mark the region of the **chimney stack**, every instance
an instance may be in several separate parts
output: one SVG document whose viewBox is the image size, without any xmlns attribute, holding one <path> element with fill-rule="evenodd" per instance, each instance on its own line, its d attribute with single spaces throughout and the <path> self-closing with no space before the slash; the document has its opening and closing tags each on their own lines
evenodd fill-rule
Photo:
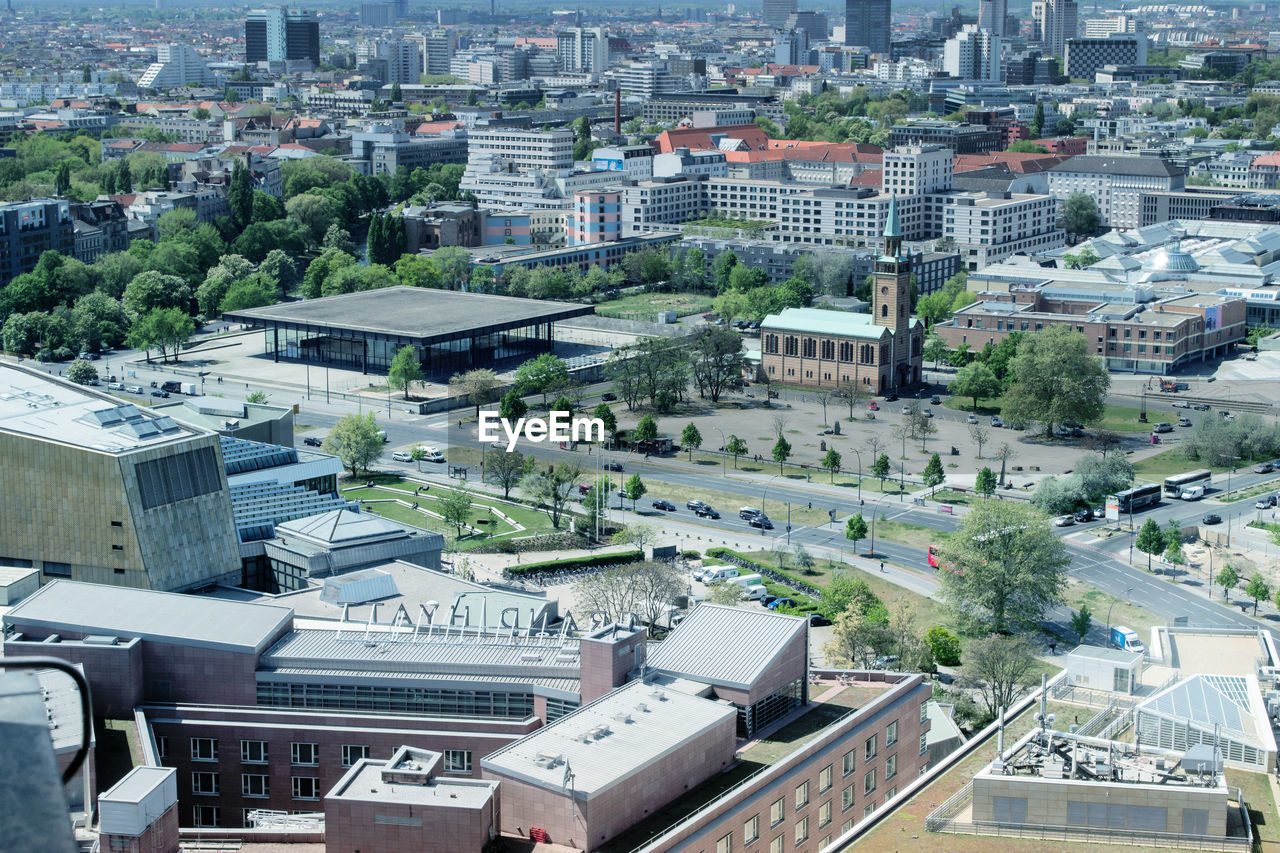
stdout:
<svg viewBox="0 0 1280 853">
<path fill-rule="evenodd" d="M 621 134 L 622 127 L 621 118 L 621 93 L 620 88 L 615 88 L 614 119 L 614 128 L 615 134 Z"/>
</svg>

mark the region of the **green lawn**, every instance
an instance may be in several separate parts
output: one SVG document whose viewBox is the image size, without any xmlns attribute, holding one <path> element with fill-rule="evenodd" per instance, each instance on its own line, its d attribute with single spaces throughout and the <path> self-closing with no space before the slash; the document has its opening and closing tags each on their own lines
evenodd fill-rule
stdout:
<svg viewBox="0 0 1280 853">
<path fill-rule="evenodd" d="M 596 314 L 603 317 L 654 322 L 659 312 L 673 310 L 681 317 L 689 315 L 706 313 L 712 310 L 712 298 L 705 294 L 681 293 L 633 293 L 596 305 Z"/>
<path fill-rule="evenodd" d="M 1178 449 L 1169 449 L 1134 462 L 1135 477 L 1138 482 L 1160 482 L 1170 476 L 1206 467 L 1202 462 L 1190 460 Z M 1226 470 L 1222 468 L 1210 468 L 1216 473 Z"/>
<path fill-rule="evenodd" d="M 1082 604 L 1087 604 L 1092 614 L 1093 623 L 1105 629 L 1109 608 L 1112 625 L 1120 624 L 1133 629 L 1143 636 L 1147 636 L 1150 628 L 1165 624 L 1163 620 L 1133 603 L 1133 599 L 1119 599 L 1080 581 L 1070 581 L 1063 595 L 1063 604 L 1077 612 Z"/>
<path fill-rule="evenodd" d="M 1178 416 L 1169 409 L 1148 407 L 1148 423 L 1139 422 L 1140 408 L 1107 404 L 1101 420 L 1088 426 L 1098 429 L 1103 429 L 1119 432 L 1144 432 L 1149 430 L 1152 424 L 1162 421 L 1176 423 Z M 981 416 L 997 415 L 1002 413 L 1003 397 L 981 399 L 976 412 Z M 944 401 L 943 405 L 954 410 L 967 412 L 974 411 L 972 398 L 955 396 L 951 396 Z"/>
<path fill-rule="evenodd" d="M 807 474 L 813 482 L 832 484 L 857 491 L 858 483 L 856 455 L 834 444 L 847 436 L 826 436 L 829 445 L 842 452 L 842 471 L 833 477 L 830 472 L 814 463 L 806 469 L 787 462 L 783 467 L 787 477 L 797 480 L 805 480 Z M 693 451 L 692 456 L 693 464 L 703 469 L 704 473 L 711 474 L 713 468 L 722 468 L 725 474 L 736 470 L 748 473 L 762 473 L 777 474 L 778 463 L 770 461 L 754 462 L 751 454 L 738 458 L 736 468 L 732 456 L 722 459 L 720 454 L 698 451 Z M 893 478 L 882 483 L 870 474 L 870 464 L 863 472 L 861 491 L 894 495 L 901 493 L 896 469 Z M 686 461 L 690 458 L 690 453 L 679 453 L 680 458 Z"/>
</svg>

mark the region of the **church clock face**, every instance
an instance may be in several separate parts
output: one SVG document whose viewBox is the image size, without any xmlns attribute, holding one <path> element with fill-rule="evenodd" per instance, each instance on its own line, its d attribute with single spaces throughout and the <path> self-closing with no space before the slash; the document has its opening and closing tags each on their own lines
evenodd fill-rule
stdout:
<svg viewBox="0 0 1280 853">
<path fill-rule="evenodd" d="M 881 291 L 882 295 L 887 295 L 889 291 L 887 287 L 888 286 L 882 286 Z"/>
</svg>

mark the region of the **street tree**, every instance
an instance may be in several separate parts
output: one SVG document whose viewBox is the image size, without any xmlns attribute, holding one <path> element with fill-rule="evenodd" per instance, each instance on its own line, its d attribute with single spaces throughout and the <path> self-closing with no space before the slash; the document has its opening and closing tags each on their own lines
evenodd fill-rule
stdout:
<svg viewBox="0 0 1280 853">
<path fill-rule="evenodd" d="M 783 473 L 783 465 L 790 456 L 792 451 L 792 446 L 783 435 L 779 435 L 772 449 L 772 457 L 779 465 L 779 474 Z"/>
<path fill-rule="evenodd" d="M 1000 471 L 998 483 L 1003 484 L 1005 480 L 1007 462 L 1016 456 L 1016 452 L 1012 446 L 1006 442 L 1001 444 L 991 458 L 1000 460 Z"/>
<path fill-rule="evenodd" d="M 684 427 L 681 437 L 681 443 L 688 452 L 690 462 L 691 462 L 692 452 L 701 447 L 703 441 L 702 436 L 696 424 L 691 422 Z"/>
<path fill-rule="evenodd" d="M 629 525 L 616 539 L 619 543 L 632 545 L 640 551 L 642 555 L 660 538 L 661 532 L 657 527 L 651 524 L 637 523 Z M 643 484 L 641 484 L 641 494 L 643 494 Z"/>
<path fill-rule="evenodd" d="M 688 347 L 690 368 L 700 397 L 710 398 L 712 403 L 718 402 L 724 390 L 741 377 L 743 362 L 743 336 L 727 325 L 723 326 L 714 325 L 701 327 Z"/>
<path fill-rule="evenodd" d="M 1101 359 L 1092 353 L 1084 335 L 1064 325 L 1055 325 L 1023 339 L 1009 366 L 1013 381 L 1005 395 L 1003 411 L 1006 417 L 1015 421 L 1044 423 L 1046 435 L 1053 436 L 1053 425 L 1071 419 L 1091 424 L 1101 418 L 1110 384 L 1110 377 Z"/>
<path fill-rule="evenodd" d="M 743 587 L 735 583 L 722 581 L 709 584 L 707 588 L 707 602 L 727 606 L 736 606 L 741 602 L 743 594 Z"/>
<path fill-rule="evenodd" d="M 834 475 L 840 470 L 842 461 L 842 455 L 832 447 L 826 453 L 820 462 L 821 466 L 830 472 L 831 482 L 834 483 Z"/>
<path fill-rule="evenodd" d="M 455 526 L 455 540 L 461 539 L 463 527 L 467 525 L 471 510 L 471 497 L 469 491 L 464 487 L 447 490 L 440 500 L 440 513 L 445 522 Z"/>
<path fill-rule="evenodd" d="M 503 487 L 504 499 L 509 499 L 511 489 L 518 485 L 524 477 L 528 475 L 533 467 L 533 458 L 516 451 L 508 453 L 503 448 L 496 448 L 484 453 L 484 481 Z"/>
<path fill-rule="evenodd" d="M 633 512 L 636 508 L 636 503 L 647 492 L 647 488 L 640 477 L 639 473 L 633 473 L 628 479 L 624 485 L 623 490 L 627 498 L 633 501 Z"/>
<path fill-rule="evenodd" d="M 1183 539 L 1179 524 L 1176 519 L 1170 519 L 1165 532 L 1166 549 L 1164 555 L 1165 560 L 1171 564 L 1177 566 L 1184 565 L 1186 561 L 1182 546 Z"/>
<path fill-rule="evenodd" d="M 1074 613 L 1069 626 L 1072 631 L 1077 637 L 1079 642 L 1083 642 L 1092 626 L 1092 613 L 1086 602 L 1081 604 L 1080 609 Z"/>
<path fill-rule="evenodd" d="M 546 512 L 555 529 L 559 530 L 563 516 L 566 514 L 566 506 L 581 476 L 581 469 L 563 462 L 538 469 L 534 468 L 522 481 L 522 486 L 527 494 Z"/>
<path fill-rule="evenodd" d="M 547 404 L 548 393 L 564 384 L 568 379 L 568 365 L 563 359 L 550 353 L 543 354 L 524 362 L 517 369 L 515 377 L 516 386 L 523 394 L 542 393 L 543 405 Z"/>
<path fill-rule="evenodd" d="M 1230 600 L 1229 595 L 1230 591 L 1239 583 L 1240 577 L 1237 571 L 1229 564 L 1219 571 L 1216 580 L 1218 585 L 1222 587 L 1224 591 L 1224 599 L 1229 602 Z"/>
<path fill-rule="evenodd" d="M 881 486 L 881 491 L 883 492 L 884 483 L 891 471 L 891 463 L 887 454 L 882 453 L 876 459 L 872 467 L 871 473 L 880 480 Z"/>
<path fill-rule="evenodd" d="M 931 360 L 935 362 L 935 371 L 939 368 L 940 363 L 948 354 L 948 349 L 945 342 L 941 338 L 936 335 L 930 335 L 924 346 L 923 353 L 923 357 L 926 361 Z"/>
<path fill-rule="evenodd" d="M 269 395 L 265 390 L 257 389 L 246 395 L 245 400 L 248 403 L 262 405 L 268 403 Z"/>
<path fill-rule="evenodd" d="M 94 384 L 98 379 L 98 373 L 96 368 L 90 361 L 82 359 L 75 359 L 66 370 L 66 375 L 69 381 L 77 384 L 86 385 Z"/>
<path fill-rule="evenodd" d="M 576 604 L 585 611 L 602 611 L 610 621 L 621 621 L 630 611 L 650 625 L 655 625 L 674 598 L 684 592 L 684 580 L 679 570 L 669 563 L 644 561 L 592 574 L 575 586 L 574 593 Z"/>
<path fill-rule="evenodd" d="M 593 418 L 601 420 L 604 425 L 606 431 L 611 437 L 615 437 L 618 431 L 618 425 L 616 416 L 610 407 L 606 403 L 602 402 L 595 406 L 591 414 Z"/>
<path fill-rule="evenodd" d="M 987 637 L 969 641 L 966 650 L 963 672 L 966 681 L 975 688 L 990 717 L 995 717 L 1031 690 L 1035 682 L 1035 672 L 1038 661 L 1035 651 L 1028 639 L 1021 635 L 1008 636 L 993 634 Z"/>
<path fill-rule="evenodd" d="M 456 396 L 469 395 L 471 404 L 475 406 L 477 417 L 482 406 L 492 402 L 500 385 L 496 374 L 492 369 L 478 368 L 453 375 L 449 381 L 450 393 Z"/>
<path fill-rule="evenodd" d="M 988 428 L 978 423 L 969 424 L 969 432 L 971 439 L 977 446 L 977 457 L 981 460 L 983 447 L 990 438 L 990 432 Z"/>
<path fill-rule="evenodd" d="M 354 413 L 340 417 L 324 440 L 322 446 L 323 450 L 339 457 L 343 464 L 351 473 L 352 478 L 356 477 L 360 471 L 367 470 L 372 463 L 380 457 L 383 451 L 383 442 L 372 411 L 362 415 Z"/>
<path fill-rule="evenodd" d="M 962 522 L 959 532 L 943 549 L 947 569 L 938 573 L 944 597 L 967 621 L 985 624 L 995 632 L 1004 632 L 1018 622 L 1034 622 L 1060 597 L 1066 583 L 1066 570 L 1071 562 L 1063 541 L 1052 532 L 1046 517 L 1033 507 L 1009 502 L 984 501 L 976 504 Z"/>
<path fill-rule="evenodd" d="M 953 395 L 970 397 L 973 402 L 973 411 L 977 412 L 979 400 L 996 396 L 1001 392 L 1001 382 L 992 369 L 982 362 L 974 362 L 959 369 L 949 389 Z"/>
<path fill-rule="evenodd" d="M 1254 606 L 1253 615 L 1257 616 L 1257 609 L 1259 600 L 1270 600 L 1271 596 L 1271 589 L 1269 584 L 1265 578 L 1261 573 L 1255 572 L 1250 578 L 1245 588 L 1245 594 L 1254 599 Z"/>
<path fill-rule="evenodd" d="M 924 485 L 931 489 L 931 498 L 935 489 L 945 481 L 946 477 L 945 472 L 939 454 L 934 453 L 927 464 L 922 476 Z"/>
<path fill-rule="evenodd" d="M 646 414 L 640 418 L 635 428 L 632 433 L 632 437 L 635 442 L 650 442 L 656 440 L 658 433 L 658 429 L 656 421 L 651 415 Z"/>
<path fill-rule="evenodd" d="M 844 610 L 835 613 L 829 641 L 822 648 L 829 663 L 836 666 L 868 667 L 876 657 L 892 645 L 888 612 L 883 603 L 868 589 L 865 594 L 853 594 Z"/>
<path fill-rule="evenodd" d="M 961 654 L 962 648 L 959 638 L 943 626 L 933 626 L 925 632 L 924 641 L 928 644 L 937 663 L 944 666 L 958 666 L 961 662 Z"/>
<path fill-rule="evenodd" d="M 182 346 L 184 346 L 194 331 L 194 322 L 190 316 L 178 308 L 158 308 L 142 316 L 133 326 L 126 337 L 126 341 L 130 347 L 149 351 L 152 347 L 159 350 L 162 361 L 167 361 L 169 353 L 173 354 L 175 362 Z"/>
<path fill-rule="evenodd" d="M 1062 211 L 1065 229 L 1070 236 L 1077 237 L 1088 235 L 1096 231 L 1100 223 L 1100 217 L 1096 201 L 1087 193 L 1078 190 L 1070 193 L 1063 202 Z"/>
<path fill-rule="evenodd" d="M 510 389 L 502 398 L 499 405 L 499 416 L 506 420 L 513 425 L 527 414 L 527 406 L 516 389 Z"/>
<path fill-rule="evenodd" d="M 989 468 L 984 466 L 977 474 L 975 480 L 975 491 L 984 497 L 989 498 L 995 491 L 997 486 L 995 473 Z"/>
<path fill-rule="evenodd" d="M 849 410 L 848 418 L 852 421 L 855 417 L 856 411 L 869 396 L 867 391 L 858 383 L 849 378 L 841 383 L 840 390 L 840 395 L 848 406 Z"/>
<path fill-rule="evenodd" d="M 405 400 L 409 399 L 409 390 L 413 383 L 419 383 L 423 381 L 424 377 L 416 350 L 412 345 L 406 345 L 399 350 L 393 358 L 388 373 L 389 384 L 404 394 Z"/>
<path fill-rule="evenodd" d="M 868 531 L 868 525 L 860 512 L 852 516 L 847 520 L 845 533 L 846 539 L 853 542 L 855 553 L 857 550 L 857 544 L 861 539 L 866 538 Z"/>
<path fill-rule="evenodd" d="M 725 447 L 725 452 L 729 453 L 733 456 L 736 470 L 738 466 L 738 460 L 740 456 L 745 455 L 748 451 L 748 447 L 744 439 L 731 434 Z"/>
<path fill-rule="evenodd" d="M 1139 551 L 1148 555 L 1148 571 L 1152 571 L 1152 555 L 1163 552 L 1165 545 L 1165 539 L 1158 523 L 1152 518 L 1147 518 L 1137 534 L 1135 545 Z"/>
</svg>

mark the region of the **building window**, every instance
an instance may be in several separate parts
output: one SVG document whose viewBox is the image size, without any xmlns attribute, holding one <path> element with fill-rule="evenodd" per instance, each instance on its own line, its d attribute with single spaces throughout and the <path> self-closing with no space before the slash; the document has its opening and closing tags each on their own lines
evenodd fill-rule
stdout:
<svg viewBox="0 0 1280 853">
<path fill-rule="evenodd" d="M 778 836 L 771 841 L 770 846 L 770 853 L 784 853 L 784 836 Z"/>
<path fill-rule="evenodd" d="M 863 816 L 865 818 L 871 815 L 875 809 L 875 803 L 873 802 L 864 807 Z"/>
<path fill-rule="evenodd" d="M 215 796 L 220 793 L 219 775 L 215 772 L 201 771 L 191 773 L 191 788 L 193 794 Z"/>
<path fill-rule="evenodd" d="M 190 742 L 191 759 L 194 761 L 218 761 L 218 742 L 212 738 L 192 738 Z"/>
<path fill-rule="evenodd" d="M 819 782 L 819 793 L 823 793 L 829 790 L 832 786 L 833 769 L 832 765 L 828 765 L 820 771 Z"/>
<path fill-rule="evenodd" d="M 318 800 L 320 795 L 319 788 L 319 779 L 315 777 L 304 777 L 294 776 L 292 779 L 292 790 L 294 799 L 308 800 Z"/>
<path fill-rule="evenodd" d="M 822 803 L 819 808 L 818 815 L 818 828 L 822 828 L 828 825 L 832 819 L 832 810 L 831 801 L 828 800 Z"/>
<path fill-rule="evenodd" d="M 47 560 L 43 562 L 43 572 L 46 576 L 55 577 L 68 578 L 72 577 L 72 569 L 69 563 L 50 561 Z"/>
<path fill-rule="evenodd" d="M 268 745 L 266 741 L 252 740 L 241 740 L 241 761 L 244 763 L 267 763 L 268 759 Z"/>
<path fill-rule="evenodd" d="M 897 743 L 898 737 L 897 733 L 898 727 L 898 722 L 895 721 L 888 724 L 886 731 L 886 747 L 890 747 Z"/>
<path fill-rule="evenodd" d="M 787 336 L 784 340 L 784 344 L 785 354 L 791 356 L 797 355 L 799 350 L 799 345 L 798 338 L 791 336 Z"/>
<path fill-rule="evenodd" d="M 220 808 L 216 806 L 204 805 L 195 805 L 193 808 L 193 822 L 195 827 L 206 828 L 213 828 L 221 826 L 220 819 Z"/>
<path fill-rule="evenodd" d="M 927 744 L 927 734 L 920 734 L 919 745 L 919 754 L 923 756 L 927 751 L 928 747 Z"/>
<path fill-rule="evenodd" d="M 773 827 L 781 823 L 785 816 L 784 809 L 784 798 L 780 798 L 771 804 L 770 811 L 770 826 Z"/>
<path fill-rule="evenodd" d="M 269 797 L 269 776 L 262 774 L 242 774 L 242 795 L 246 797 Z"/>
<path fill-rule="evenodd" d="M 798 810 L 806 806 L 809 801 L 809 783 L 806 779 L 806 781 L 797 786 L 795 790 L 795 808 Z"/>
<path fill-rule="evenodd" d="M 843 757 L 842 768 L 842 775 L 847 776 L 855 770 L 856 760 L 856 749 L 846 752 Z"/>
<path fill-rule="evenodd" d="M 318 743 L 302 743 L 296 742 L 291 744 L 291 763 L 294 765 L 311 766 L 315 766 L 319 764 Z"/>
<path fill-rule="evenodd" d="M 342 767 L 350 767 L 360 760 L 369 756 L 369 747 L 366 745 L 343 744 L 341 748 Z"/>
<path fill-rule="evenodd" d="M 759 839 L 759 815 L 754 815 L 744 823 L 744 844 L 751 844 Z"/>
<path fill-rule="evenodd" d="M 864 795 L 869 794 L 875 790 L 876 786 L 876 773 L 874 768 L 866 773 L 864 777 Z"/>
<path fill-rule="evenodd" d="M 871 761 L 877 754 L 877 739 L 876 735 L 873 735 L 866 740 L 864 747 L 864 761 Z"/>
<path fill-rule="evenodd" d="M 885 780 L 887 781 L 895 777 L 897 773 L 897 755 L 895 754 L 887 757 L 885 765 Z"/>
<path fill-rule="evenodd" d="M 163 762 L 168 756 L 168 736 L 160 735 L 156 735 L 155 740 L 156 750 L 158 759 Z"/>
<path fill-rule="evenodd" d="M 716 848 L 716 853 L 731 853 L 732 849 L 732 833 L 728 833 L 717 841 Z"/>
<path fill-rule="evenodd" d="M 808 840 L 809 835 L 809 822 L 807 817 L 796 821 L 795 828 L 794 838 L 796 846 Z"/>
<path fill-rule="evenodd" d="M 854 785 L 850 785 L 845 787 L 842 792 L 842 810 L 848 810 L 854 803 L 855 796 Z"/>
<path fill-rule="evenodd" d="M 467 773 L 471 773 L 471 752 L 466 750 L 446 749 L 444 752 L 444 772 Z"/>
</svg>

